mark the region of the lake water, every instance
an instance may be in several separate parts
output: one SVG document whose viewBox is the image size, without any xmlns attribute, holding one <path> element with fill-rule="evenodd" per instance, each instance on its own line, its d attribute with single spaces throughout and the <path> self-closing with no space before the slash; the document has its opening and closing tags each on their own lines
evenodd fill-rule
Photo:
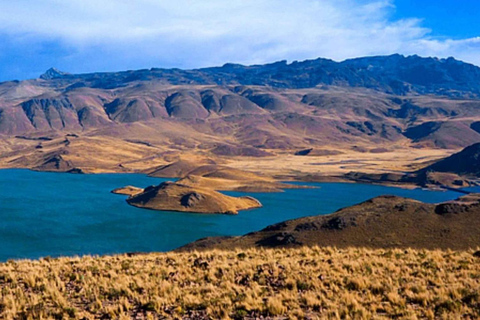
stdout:
<svg viewBox="0 0 480 320">
<path fill-rule="evenodd" d="M 212 215 L 154 211 L 137 208 L 127 205 L 125 196 L 109 193 L 112 189 L 127 185 L 144 187 L 167 180 L 135 174 L 114 174 L 80 175 L 38 172 L 18 169 L 0 170 L 0 260 L 53 256 L 136 252 L 167 251 L 203 237 L 227 235 L 240 235 L 261 229 L 268 225 L 289 219 L 333 212 L 342 207 L 349 206 L 379 195 L 392 194 L 434 203 L 456 198 L 461 194 L 454 192 L 436 192 L 419 189 L 411 190 L 373 185 L 338 183 L 308 183 L 319 188 L 313 189 L 293 189 L 280 193 L 263 193 L 249 194 L 260 200 L 265 207 L 248 211 L 241 211 L 237 216 L 223 215 Z M 231 195 L 245 195 L 240 193 L 226 192 Z"/>
</svg>

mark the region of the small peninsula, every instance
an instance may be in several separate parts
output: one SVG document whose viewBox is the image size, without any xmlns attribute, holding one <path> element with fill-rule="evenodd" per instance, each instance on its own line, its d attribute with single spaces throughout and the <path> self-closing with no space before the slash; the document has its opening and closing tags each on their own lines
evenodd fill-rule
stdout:
<svg viewBox="0 0 480 320">
<path fill-rule="evenodd" d="M 231 197 L 210 189 L 197 187 L 193 187 L 173 182 L 164 182 L 157 186 L 151 186 L 144 189 L 143 192 L 131 196 L 126 200 L 130 205 L 145 209 L 173 211 L 203 213 L 230 214 L 238 214 L 238 210 L 244 210 L 262 207 L 260 202 L 254 198 L 248 196 L 240 197 Z"/>
</svg>

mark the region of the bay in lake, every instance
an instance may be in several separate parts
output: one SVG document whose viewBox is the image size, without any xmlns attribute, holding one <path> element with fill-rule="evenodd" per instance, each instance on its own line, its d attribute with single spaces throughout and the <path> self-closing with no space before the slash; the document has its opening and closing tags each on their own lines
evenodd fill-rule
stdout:
<svg viewBox="0 0 480 320">
<path fill-rule="evenodd" d="M 203 237 L 211 236 L 240 235 L 261 229 L 268 225 L 282 221 L 306 216 L 331 213 L 342 207 L 349 206 L 383 194 L 391 194 L 433 203 L 457 198 L 460 194 L 452 191 L 441 192 L 418 189 L 411 190 L 374 185 L 339 183 L 308 183 L 316 189 L 293 189 L 280 193 L 250 193 L 263 203 L 263 208 L 241 212 L 235 216 L 152 211 L 129 206 L 125 201 L 126 197 L 109 193 L 112 189 L 127 185 L 145 187 L 167 180 L 136 174 L 113 174 L 81 175 L 39 172 L 19 169 L 0 169 L 0 260 L 53 256 L 137 252 L 168 251 Z M 225 192 L 231 195 L 244 195 L 243 193 Z"/>
</svg>

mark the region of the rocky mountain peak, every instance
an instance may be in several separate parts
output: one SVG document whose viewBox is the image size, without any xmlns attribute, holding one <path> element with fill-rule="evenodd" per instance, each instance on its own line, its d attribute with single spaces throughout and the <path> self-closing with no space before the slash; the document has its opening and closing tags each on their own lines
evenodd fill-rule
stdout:
<svg viewBox="0 0 480 320">
<path fill-rule="evenodd" d="M 44 80 L 48 80 L 60 78 L 66 75 L 69 75 L 69 73 L 63 72 L 53 67 L 49 69 L 39 77 Z"/>
</svg>

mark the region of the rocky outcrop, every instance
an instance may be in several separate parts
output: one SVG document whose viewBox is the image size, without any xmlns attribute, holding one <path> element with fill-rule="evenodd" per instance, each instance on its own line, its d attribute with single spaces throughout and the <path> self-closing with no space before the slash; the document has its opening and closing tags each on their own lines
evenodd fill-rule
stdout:
<svg viewBox="0 0 480 320">
<path fill-rule="evenodd" d="M 40 76 L 40 79 L 46 80 L 50 80 L 58 78 L 61 78 L 69 75 L 69 73 L 63 72 L 53 67 L 49 69 L 46 72 Z"/>
</svg>

